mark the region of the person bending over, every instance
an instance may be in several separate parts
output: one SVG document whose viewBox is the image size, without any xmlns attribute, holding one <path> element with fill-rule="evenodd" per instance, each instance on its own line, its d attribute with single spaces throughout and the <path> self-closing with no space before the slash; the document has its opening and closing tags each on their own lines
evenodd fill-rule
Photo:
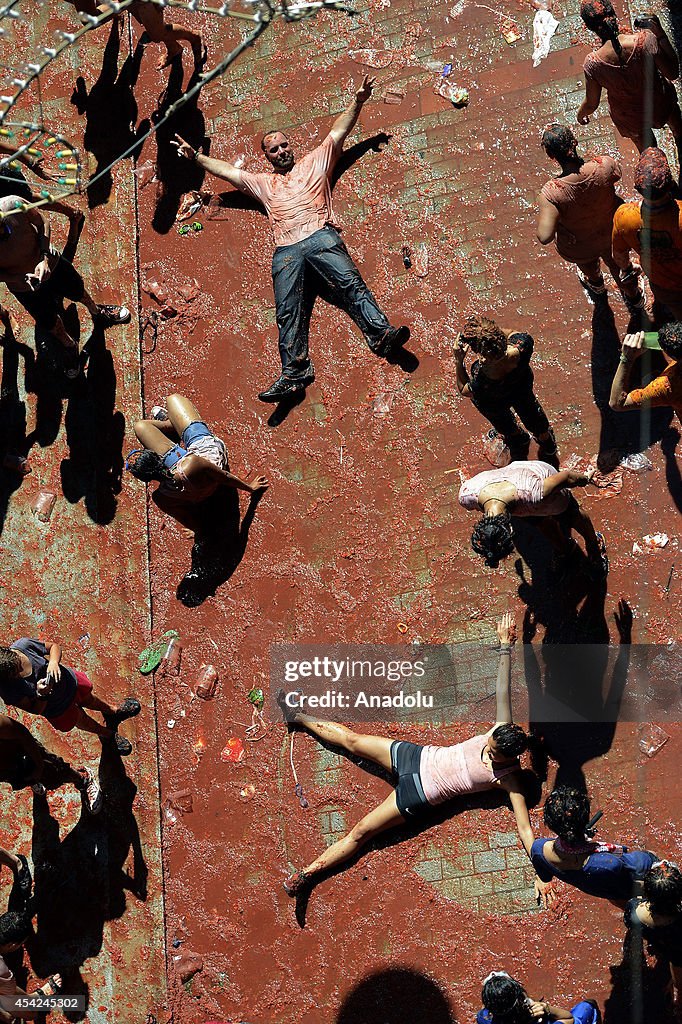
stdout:
<svg viewBox="0 0 682 1024">
<path fill-rule="evenodd" d="M 574 787 L 559 786 L 545 800 L 543 812 L 545 825 L 557 834 L 557 839 L 537 838 L 532 845 L 531 860 L 538 875 L 546 884 L 557 878 L 591 896 L 606 899 L 624 909 L 628 900 L 641 891 L 642 879 L 658 858 L 652 853 L 640 850 L 629 851 L 626 847 L 616 844 L 594 841 L 590 827 L 590 800 L 585 792 Z"/>
<path fill-rule="evenodd" d="M 467 319 L 457 337 L 455 352 L 457 389 L 462 396 L 471 400 L 474 405 L 490 422 L 509 448 L 513 459 L 528 455 L 529 434 L 520 427 L 516 416 L 537 441 L 539 459 L 558 465 L 558 454 L 555 437 L 545 413 L 534 392 L 534 379 L 530 364 L 534 346 L 533 338 L 529 334 L 518 332 L 505 332 L 492 320 L 486 317 L 475 316 Z M 469 349 L 478 355 L 467 372 L 465 361 Z"/>
<path fill-rule="evenodd" d="M 336 120 L 320 146 L 297 161 L 286 133 L 271 129 L 262 137 L 261 148 L 274 173 L 254 173 L 243 171 L 224 161 L 206 157 L 177 135 L 178 155 L 197 162 L 202 169 L 228 182 L 264 205 L 272 229 L 276 248 L 273 256 L 272 271 L 282 372 L 280 377 L 257 397 L 263 402 L 279 402 L 299 394 L 315 380 L 315 373 L 308 351 L 310 317 L 321 282 L 359 327 L 372 351 L 379 356 L 389 357 L 408 340 L 410 333 L 407 327 L 393 327 L 377 303 L 348 252 L 336 226 L 332 205 L 331 176 L 342 152 L 345 140 L 354 127 L 364 104 L 372 94 L 374 80 L 366 75 L 350 105 Z"/>
<path fill-rule="evenodd" d="M 543 998 L 537 999 L 529 996 L 521 983 L 514 979 L 505 971 L 493 971 L 484 979 L 481 997 L 483 1005 L 476 1018 L 476 1024 L 533 1024 L 537 1021 L 547 1024 L 601 1024 L 601 1014 L 595 1000 L 582 1000 L 570 1010 L 556 1005 Z"/>
<path fill-rule="evenodd" d="M 423 746 L 407 741 L 397 741 L 384 737 L 358 734 L 343 725 L 317 719 L 290 709 L 285 704 L 285 694 L 280 690 L 279 702 L 288 721 L 347 752 L 373 762 L 392 773 L 395 781 L 393 792 L 354 826 L 348 834 L 331 846 L 304 868 L 291 874 L 284 883 L 285 890 L 292 896 L 311 885 L 319 874 L 345 862 L 376 836 L 408 821 L 423 820 L 432 807 L 458 797 L 488 790 L 503 789 L 509 796 L 519 833 L 526 852 L 530 854 L 533 838 L 524 791 L 519 758 L 528 747 L 528 737 L 522 728 L 513 722 L 510 691 L 512 646 L 517 636 L 513 616 L 507 612 L 496 625 L 500 642 L 498 674 L 496 684 L 496 723 L 489 731 L 453 746 Z M 536 878 L 536 890 L 540 896 L 546 887 Z"/>
<path fill-rule="evenodd" d="M 588 563 L 587 570 L 593 580 L 604 579 L 608 573 L 608 561 L 603 535 L 595 531 L 590 516 L 583 510 L 570 492 L 571 488 L 584 486 L 590 482 L 590 476 L 573 470 L 556 471 L 554 467 L 539 461 L 518 461 L 501 468 L 480 473 L 462 484 L 459 493 L 459 503 L 468 510 L 484 512 L 471 534 L 472 549 L 483 557 L 488 568 L 497 568 L 500 562 L 515 550 L 513 521 L 515 517 L 527 518 L 548 538 L 562 560 L 568 562 L 579 552 L 578 545 L 569 535 L 573 529 L 584 539 Z"/>
<path fill-rule="evenodd" d="M 639 282 L 639 270 L 630 263 L 622 270 L 612 257 L 612 235 L 614 214 L 623 201 L 614 188 L 621 177 L 621 166 L 608 155 L 596 156 L 586 160 L 578 154 L 576 138 L 569 127 L 553 122 L 544 129 L 541 145 L 546 154 L 560 165 L 561 173 L 545 184 L 538 197 L 539 215 L 536 232 L 538 239 L 543 246 L 555 241 L 557 251 L 564 260 L 576 265 L 582 286 L 593 301 L 608 295 L 602 271 L 602 262 L 608 267 L 630 312 L 645 308 L 645 294 Z"/>
<path fill-rule="evenodd" d="M 6 704 L 45 717 L 56 730 L 67 732 L 75 728 L 99 736 L 102 742 L 114 740 L 118 753 L 125 756 L 132 752 L 132 743 L 117 732 L 119 723 L 140 713 L 141 705 L 135 698 L 128 698 L 116 709 L 93 693 L 93 685 L 84 673 L 62 663 L 62 649 L 60 644 L 23 637 L 8 647 L 0 647 L 0 695 Z M 106 724 L 101 724 L 89 715 L 86 710 L 100 712 Z"/>
<path fill-rule="evenodd" d="M 131 315 L 127 307 L 97 304 L 86 289 L 83 279 L 70 262 L 50 244 L 50 229 L 38 209 L 24 209 L 24 200 L 17 196 L 0 197 L 0 280 L 33 318 L 38 326 L 53 336 L 64 348 L 64 362 L 66 377 L 75 378 L 80 371 L 78 342 L 68 333 L 61 316 L 61 305 L 65 298 L 85 305 L 93 320 L 93 325 L 104 328 L 129 322 Z M 74 217 L 72 226 L 76 231 L 82 215 L 77 211 L 71 211 Z M 68 213 L 69 207 L 64 206 L 62 212 Z"/>
<path fill-rule="evenodd" d="M 25 990 L 18 986 L 15 976 L 4 959 L 6 955 L 16 952 L 21 948 L 32 933 L 32 919 L 30 911 L 26 907 L 16 910 L 11 910 L 0 915 L 0 1022 L 11 1024 L 15 1019 L 26 1020 L 42 1019 L 45 1011 L 32 1010 L 12 1007 L 15 997 L 26 995 Z M 31 995 L 55 996 L 59 994 L 62 988 L 62 978 L 60 974 L 54 974 L 44 984 L 34 991 Z"/>
<path fill-rule="evenodd" d="M 682 144 L 682 118 L 673 82 L 679 75 L 679 59 L 656 15 L 645 15 L 646 26 L 634 33 L 620 31 L 617 17 L 610 0 L 582 0 L 581 17 L 587 28 L 597 35 L 602 44 L 598 50 L 588 55 L 584 62 L 585 98 L 577 113 L 577 122 L 586 125 L 599 106 L 602 90 L 606 90 L 611 118 L 620 134 L 632 140 L 640 151 L 657 144 L 652 128 L 670 127 L 680 155 Z"/>
</svg>

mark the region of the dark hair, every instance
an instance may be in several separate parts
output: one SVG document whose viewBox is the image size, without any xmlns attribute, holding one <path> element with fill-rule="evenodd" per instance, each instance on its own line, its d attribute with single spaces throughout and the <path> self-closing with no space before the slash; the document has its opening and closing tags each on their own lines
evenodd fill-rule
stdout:
<svg viewBox="0 0 682 1024">
<path fill-rule="evenodd" d="M 31 932 L 31 915 L 27 910 L 22 908 L 21 910 L 11 910 L 6 912 L 0 916 L 0 948 L 7 945 L 24 942 Z"/>
<path fill-rule="evenodd" d="M 682 359 L 682 323 L 678 322 L 674 322 L 663 325 L 659 330 L 659 342 L 663 351 L 673 359 L 678 360 Z"/>
<path fill-rule="evenodd" d="M 9 648 L 0 646 L 0 681 L 6 681 L 15 678 L 20 665 L 19 656 L 17 652 Z"/>
<path fill-rule="evenodd" d="M 526 1002 L 527 996 L 525 989 L 519 982 L 505 974 L 500 973 L 491 977 L 484 983 L 481 996 L 484 1007 L 488 1010 L 492 1017 L 494 1024 L 531 1024 L 533 1019 Z"/>
<path fill-rule="evenodd" d="M 558 161 L 569 156 L 573 156 L 579 159 L 577 153 L 577 141 L 571 129 L 567 126 L 556 122 L 547 125 L 543 132 L 541 143 L 543 148 L 549 156 Z"/>
<path fill-rule="evenodd" d="M 564 786 L 559 786 L 550 793 L 544 804 L 543 815 L 546 826 L 556 833 L 559 838 L 569 843 L 579 843 L 585 839 L 586 830 L 590 817 L 590 800 L 585 792 L 574 787 Z"/>
<path fill-rule="evenodd" d="M 673 179 L 667 159 L 662 150 L 655 146 L 644 149 L 640 155 L 636 169 L 634 182 L 636 190 L 645 198 L 657 200 L 665 197 L 673 187 Z"/>
<path fill-rule="evenodd" d="M 514 551 L 513 532 L 510 516 L 507 512 L 492 516 L 484 515 L 474 527 L 471 538 L 471 543 L 473 550 L 484 558 L 486 566 L 490 568 L 497 568 L 500 561 Z"/>
<path fill-rule="evenodd" d="M 587 28 L 594 32 L 603 43 L 610 40 L 618 57 L 620 65 L 624 64 L 622 48 L 618 38 L 619 28 L 617 17 L 610 0 L 583 0 L 580 11 L 582 19 Z"/>
<path fill-rule="evenodd" d="M 652 866 L 643 878 L 643 893 L 650 906 L 652 912 L 667 915 L 682 913 L 682 872 L 676 864 L 664 860 Z"/>
<path fill-rule="evenodd" d="M 275 134 L 284 134 L 286 139 L 288 139 L 287 135 L 279 129 L 271 129 L 264 133 L 261 139 L 261 148 L 263 152 L 266 152 L 266 139 Z"/>
<path fill-rule="evenodd" d="M 497 726 L 491 734 L 501 754 L 510 757 L 518 757 L 528 748 L 529 742 L 528 737 L 525 732 L 518 724 L 512 723 L 508 723 Z"/>
<path fill-rule="evenodd" d="M 482 316 L 470 316 L 465 322 L 461 331 L 462 340 L 470 345 L 471 349 L 476 353 L 485 357 L 500 358 L 505 355 L 508 345 L 508 340 L 506 334 L 492 319 Z"/>
<path fill-rule="evenodd" d="M 162 456 L 148 449 L 143 449 L 134 460 L 131 461 L 128 466 L 129 471 L 138 479 L 147 482 L 155 480 L 162 481 L 167 481 L 173 479 L 171 472 L 164 464 Z"/>
</svg>

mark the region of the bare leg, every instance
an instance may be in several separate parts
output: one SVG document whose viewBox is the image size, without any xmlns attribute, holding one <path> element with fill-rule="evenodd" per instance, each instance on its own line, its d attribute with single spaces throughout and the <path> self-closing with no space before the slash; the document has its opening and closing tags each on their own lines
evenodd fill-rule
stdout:
<svg viewBox="0 0 682 1024">
<path fill-rule="evenodd" d="M 111 738 L 114 734 L 114 730 L 106 726 L 101 724 L 92 718 L 81 708 L 79 712 L 75 727 L 79 729 L 96 735 L 105 738 Z"/>
<path fill-rule="evenodd" d="M 354 732 L 342 724 L 318 720 L 306 715 L 297 715 L 295 721 L 297 725 L 301 725 L 312 734 L 325 741 L 333 744 L 352 754 L 363 757 L 376 763 L 388 770 L 392 770 L 390 750 L 393 740 L 383 737 L 359 734 Z"/>
<path fill-rule="evenodd" d="M 135 433 L 138 439 L 146 448 L 163 456 L 173 449 L 176 443 L 169 439 L 156 421 L 148 420 L 141 420 L 136 422 L 134 427 Z"/>
<path fill-rule="evenodd" d="M 551 517 L 538 517 L 535 521 L 535 525 L 555 549 L 561 554 L 568 553 L 571 546 L 571 542 L 565 535 L 556 519 Z"/>
<path fill-rule="evenodd" d="M 178 435 L 182 436 L 183 431 L 192 423 L 199 421 L 203 422 L 202 416 L 190 400 L 185 397 L 178 394 L 173 394 L 167 397 L 166 406 L 169 418 Z"/>
<path fill-rule="evenodd" d="M 53 327 L 50 332 L 60 343 L 66 349 L 77 349 L 78 345 L 76 341 L 66 330 L 65 326 L 61 317 L 58 315 Z"/>
<path fill-rule="evenodd" d="M 406 821 L 398 810 L 394 791 L 377 807 L 362 818 L 345 837 L 335 843 L 303 870 L 303 874 L 307 877 L 336 866 L 351 858 L 362 846 L 381 833 Z"/>
<path fill-rule="evenodd" d="M 600 287 L 603 283 L 603 277 L 600 262 L 598 258 L 590 261 L 578 263 L 576 265 L 583 276 L 589 283 L 595 287 Z"/>
<path fill-rule="evenodd" d="M 103 715 L 114 715 L 117 709 L 91 692 L 82 702 L 82 707 L 86 707 L 90 710 L 94 710 Z"/>
<path fill-rule="evenodd" d="M 589 514 L 578 505 L 571 519 L 571 527 L 584 539 L 587 557 L 591 560 L 600 562 L 601 554 L 599 542 Z"/>
</svg>

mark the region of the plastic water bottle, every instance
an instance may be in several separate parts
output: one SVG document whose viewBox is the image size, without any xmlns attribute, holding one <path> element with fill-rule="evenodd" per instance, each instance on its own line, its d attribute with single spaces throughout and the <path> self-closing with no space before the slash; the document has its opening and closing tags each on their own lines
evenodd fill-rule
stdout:
<svg viewBox="0 0 682 1024">
<path fill-rule="evenodd" d="M 215 696 L 219 680 L 219 675 L 215 667 L 209 664 L 201 664 L 195 680 L 195 690 L 196 696 L 207 701 Z"/>
<path fill-rule="evenodd" d="M 45 523 L 49 521 L 56 501 L 56 492 L 45 490 L 38 493 L 33 503 L 33 511 L 38 520 Z"/>
<path fill-rule="evenodd" d="M 159 670 L 162 675 L 175 676 L 179 675 L 182 653 L 182 645 L 177 637 L 173 637 L 170 641 L 159 666 Z"/>
</svg>

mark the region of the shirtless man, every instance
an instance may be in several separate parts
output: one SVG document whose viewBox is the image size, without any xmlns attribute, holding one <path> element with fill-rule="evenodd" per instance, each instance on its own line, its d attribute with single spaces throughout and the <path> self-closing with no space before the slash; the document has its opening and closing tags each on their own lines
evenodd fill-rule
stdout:
<svg viewBox="0 0 682 1024">
<path fill-rule="evenodd" d="M 611 245 L 614 214 L 623 201 L 614 188 L 621 178 L 621 167 L 608 155 L 585 160 L 577 153 L 577 141 L 571 129 L 558 123 L 551 123 L 544 129 L 541 143 L 545 153 L 559 164 L 562 172 L 544 185 L 538 197 L 539 216 L 537 226 L 537 238 L 543 246 L 554 241 L 559 254 L 564 260 L 577 266 L 579 279 L 589 298 L 594 300 L 608 295 L 600 263 L 607 266 L 617 284 L 630 311 L 644 308 L 645 295 L 638 283 L 639 272 L 629 260 L 622 269 L 613 259 Z"/>
<path fill-rule="evenodd" d="M 68 378 L 75 378 L 80 371 L 78 342 L 67 332 L 60 313 L 64 298 L 84 304 L 91 315 L 94 325 L 103 328 L 126 323 L 132 318 L 126 306 L 98 305 L 87 291 L 82 278 L 70 263 L 50 243 L 50 229 L 38 209 L 25 209 L 23 200 L 15 195 L 0 198 L 0 281 L 6 284 L 10 292 L 35 320 L 36 324 L 60 342 L 65 351 L 65 372 Z M 79 230 L 81 215 L 75 209 L 69 217 L 69 207 L 62 210 L 70 219 L 71 230 Z"/>
<path fill-rule="evenodd" d="M 226 162 L 203 155 L 177 135 L 178 155 L 196 162 L 204 170 L 222 179 L 263 204 L 272 228 L 276 246 L 272 266 L 282 374 L 272 385 L 258 396 L 261 401 L 274 403 L 289 399 L 305 390 L 316 379 L 308 351 L 309 322 L 321 279 L 362 332 L 371 350 L 380 357 L 388 357 L 408 341 L 410 332 L 407 327 L 392 327 L 359 273 L 334 224 L 330 179 L 347 137 L 354 127 L 364 104 L 372 94 L 374 80 L 366 75 L 351 104 L 337 119 L 321 145 L 297 162 L 286 135 L 276 130 L 265 132 L 260 145 L 274 172 L 270 175 L 245 172 Z"/>
</svg>

